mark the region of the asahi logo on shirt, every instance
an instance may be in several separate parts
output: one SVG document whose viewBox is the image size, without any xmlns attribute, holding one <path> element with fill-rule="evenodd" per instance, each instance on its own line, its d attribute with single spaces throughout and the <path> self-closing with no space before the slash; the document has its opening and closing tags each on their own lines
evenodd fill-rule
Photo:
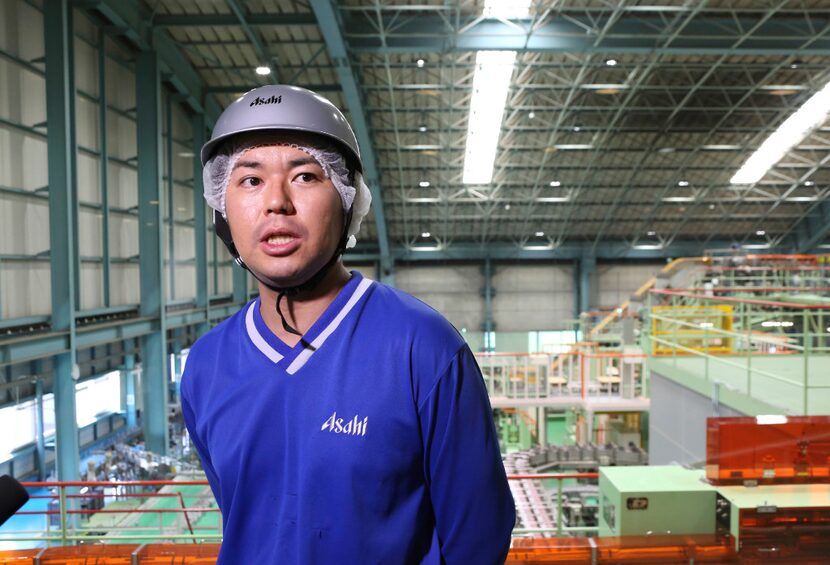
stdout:
<svg viewBox="0 0 830 565">
<path fill-rule="evenodd" d="M 357 414 L 351 420 L 345 421 L 344 418 L 337 418 L 336 411 L 322 424 L 321 431 L 327 431 L 331 433 L 358 436 L 365 436 L 368 422 L 368 415 L 361 420 Z"/>
<path fill-rule="evenodd" d="M 271 104 L 280 104 L 282 96 L 273 95 L 268 98 L 262 98 L 257 96 L 249 105 L 249 107 Z"/>
</svg>

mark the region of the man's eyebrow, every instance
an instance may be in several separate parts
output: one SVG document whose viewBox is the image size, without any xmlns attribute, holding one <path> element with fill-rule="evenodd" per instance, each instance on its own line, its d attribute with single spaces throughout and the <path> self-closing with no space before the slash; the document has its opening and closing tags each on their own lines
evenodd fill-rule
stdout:
<svg viewBox="0 0 830 565">
<path fill-rule="evenodd" d="M 289 161 L 290 168 L 293 168 L 305 165 L 311 164 L 319 166 L 317 160 L 311 157 L 307 157 L 303 158 L 300 158 Z"/>
<path fill-rule="evenodd" d="M 259 161 L 243 160 L 238 160 L 234 165 L 233 170 L 240 167 L 253 168 L 257 169 L 263 167 Z"/>
</svg>

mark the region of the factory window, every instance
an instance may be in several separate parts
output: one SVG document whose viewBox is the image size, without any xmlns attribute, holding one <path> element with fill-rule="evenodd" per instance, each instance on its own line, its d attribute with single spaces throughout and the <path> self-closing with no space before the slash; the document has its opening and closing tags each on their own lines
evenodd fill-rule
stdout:
<svg viewBox="0 0 830 565">
<path fill-rule="evenodd" d="M 534 331 L 528 332 L 528 353 L 549 353 L 553 354 L 564 353 L 570 350 L 572 344 L 581 339 L 581 332 L 568 330 L 561 331 Z"/>
<path fill-rule="evenodd" d="M 0 462 L 10 459 L 14 450 L 32 442 L 35 435 L 35 412 L 34 401 L 28 401 L 17 405 L 0 409 L 0 430 L 4 430 L 0 437 Z"/>
<path fill-rule="evenodd" d="M 88 380 L 76 385 L 76 420 L 79 428 L 95 423 L 100 415 L 121 411 L 121 380 L 119 371 L 112 371 L 100 377 Z"/>
</svg>

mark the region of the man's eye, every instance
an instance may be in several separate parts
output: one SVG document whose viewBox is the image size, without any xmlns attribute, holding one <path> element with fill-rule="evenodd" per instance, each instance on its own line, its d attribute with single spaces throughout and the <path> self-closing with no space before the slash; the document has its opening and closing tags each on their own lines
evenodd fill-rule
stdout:
<svg viewBox="0 0 830 565">
<path fill-rule="evenodd" d="M 260 178 L 254 177 L 246 177 L 242 179 L 241 183 L 243 186 L 247 186 L 251 187 L 258 186 L 262 182 Z"/>
<path fill-rule="evenodd" d="M 306 173 L 300 173 L 296 178 L 302 182 L 306 182 L 306 183 L 315 181 L 318 177 L 314 174 L 309 172 L 304 172 Z"/>
</svg>

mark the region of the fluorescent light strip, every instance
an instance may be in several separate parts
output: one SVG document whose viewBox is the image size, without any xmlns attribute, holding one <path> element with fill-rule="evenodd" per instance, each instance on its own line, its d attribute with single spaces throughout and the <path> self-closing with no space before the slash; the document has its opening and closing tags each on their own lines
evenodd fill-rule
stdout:
<svg viewBox="0 0 830 565">
<path fill-rule="evenodd" d="M 492 180 L 496 151 L 514 64 L 517 55 L 516 51 L 479 51 L 476 55 L 476 66 L 473 81 L 473 92 L 470 105 L 464 167 L 462 182 L 466 184 L 489 184 Z M 530 0 L 486 0 L 483 12 L 484 18 L 521 19 L 529 17 Z"/>
<path fill-rule="evenodd" d="M 469 115 L 463 178 L 464 184 L 487 184 L 491 182 L 499 137 L 506 101 L 516 55 L 516 51 L 479 51 L 476 55 L 476 69 L 473 81 L 473 92 Z"/>
<path fill-rule="evenodd" d="M 830 112 L 830 82 L 808 100 L 793 114 L 776 129 L 750 157 L 730 180 L 731 184 L 751 184 L 759 181 L 769 169 L 780 161 L 786 153 L 801 142 L 814 130 L 825 122 Z"/>
<path fill-rule="evenodd" d="M 529 17 L 529 7 L 532 0 L 515 0 L 511 1 L 499 0 L 486 0 L 483 13 L 484 17 L 488 17 L 510 19 L 522 19 Z"/>
</svg>

